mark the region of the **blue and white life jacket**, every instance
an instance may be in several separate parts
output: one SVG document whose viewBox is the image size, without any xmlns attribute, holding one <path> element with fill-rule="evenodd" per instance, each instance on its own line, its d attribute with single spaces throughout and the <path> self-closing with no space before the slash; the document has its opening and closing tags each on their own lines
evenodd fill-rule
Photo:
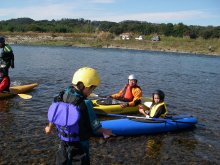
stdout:
<svg viewBox="0 0 220 165">
<path fill-rule="evenodd" d="M 50 106 L 48 110 L 48 120 L 52 123 L 56 125 L 58 131 L 58 135 L 60 139 L 64 141 L 71 142 L 80 141 L 79 132 L 79 125 L 78 123 L 80 115 L 79 114 L 79 107 L 72 104 L 63 102 L 53 102 Z"/>
</svg>

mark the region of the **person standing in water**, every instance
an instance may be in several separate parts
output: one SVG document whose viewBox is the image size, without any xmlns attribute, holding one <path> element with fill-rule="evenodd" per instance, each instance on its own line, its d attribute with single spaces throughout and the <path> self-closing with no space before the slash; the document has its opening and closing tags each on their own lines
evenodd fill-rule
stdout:
<svg viewBox="0 0 220 165">
<path fill-rule="evenodd" d="M 56 164 L 59 165 L 70 164 L 75 163 L 79 163 L 83 165 L 90 165 L 89 152 L 89 139 L 92 135 L 97 133 L 102 134 L 105 136 L 109 136 L 113 135 L 112 131 L 108 129 L 102 128 L 101 122 L 97 119 L 93 109 L 93 105 L 91 101 L 87 99 L 94 89 L 100 85 L 100 78 L 98 73 L 95 69 L 87 67 L 78 69 L 73 76 L 72 85 L 68 87 L 63 91 L 62 90 L 58 96 L 54 98 L 54 102 L 50 107 L 48 111 L 48 116 L 49 124 L 45 128 L 46 135 L 51 132 L 53 126 L 55 125 L 58 131 L 58 135 L 60 139 L 60 146 L 56 155 Z"/>
<path fill-rule="evenodd" d="M 0 55 L 0 64 L 2 67 L 5 75 L 8 75 L 9 74 L 9 70 L 10 66 L 12 68 L 14 68 L 14 54 L 12 49 L 10 45 L 5 43 L 5 38 L 1 36 L 0 37 L 0 48 L 2 48 L 2 51 Z"/>
</svg>

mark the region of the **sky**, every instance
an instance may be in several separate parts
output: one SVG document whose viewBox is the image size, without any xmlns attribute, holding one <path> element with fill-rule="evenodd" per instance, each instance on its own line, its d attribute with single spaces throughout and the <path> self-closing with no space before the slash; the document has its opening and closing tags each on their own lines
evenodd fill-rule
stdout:
<svg viewBox="0 0 220 165">
<path fill-rule="evenodd" d="M 182 23 L 186 25 L 215 26 L 220 26 L 220 0 L 2 0 L 0 7 L 0 21 L 5 20 L 20 18 L 30 18 L 36 20 L 59 20 L 63 18 L 76 19 L 82 18 L 86 20 L 97 21 L 106 21 L 119 22 L 127 20 L 131 20 L 142 21 L 153 23 L 171 23 L 175 24 Z"/>
</svg>

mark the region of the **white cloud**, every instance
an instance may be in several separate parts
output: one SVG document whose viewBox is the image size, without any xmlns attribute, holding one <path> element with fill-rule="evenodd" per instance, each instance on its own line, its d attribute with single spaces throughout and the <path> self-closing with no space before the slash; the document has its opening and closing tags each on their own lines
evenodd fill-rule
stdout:
<svg viewBox="0 0 220 165">
<path fill-rule="evenodd" d="M 114 3 L 114 0 L 91 0 L 92 3 Z"/>
<path fill-rule="evenodd" d="M 100 10 L 96 8 L 97 7 L 90 4 L 99 3 L 111 3 L 114 1 L 112 0 L 75 0 L 71 2 L 59 3 L 52 3 L 51 5 L 52 0 L 48 0 L 43 3 L 33 6 L 28 6 L 20 8 L 15 7 L 1 8 L 0 6 L 0 20 L 5 19 L 15 18 L 26 17 L 33 18 L 31 19 L 38 20 L 46 19 L 51 20 L 51 19 L 72 18 L 80 18 L 91 19 L 92 16 L 101 14 L 104 15 L 104 10 Z"/>
<path fill-rule="evenodd" d="M 67 16 L 72 17 L 73 11 L 75 7 L 72 5 L 53 4 L 52 5 L 44 6 L 25 7 L 23 8 L 13 8 L 1 9 L 0 16 L 2 17 L 6 16 L 5 17 L 9 15 L 14 18 L 25 17 L 27 17 L 32 18 L 37 20 L 42 19 L 52 19 L 67 18 Z"/>
<path fill-rule="evenodd" d="M 102 3 L 113 3 L 113 0 L 75 0 L 71 2 L 49 4 L 49 2 L 53 2 L 51 0 L 47 0 L 47 5 L 41 3 L 41 4 L 33 6 L 28 7 L 16 8 L 0 8 L 0 20 L 5 20 L 13 18 L 27 17 L 31 18 L 35 20 L 42 20 L 46 19 L 48 20 L 66 18 L 84 18 L 84 19 L 101 21 L 105 20 L 106 21 L 120 22 L 126 20 L 130 20 L 145 21 L 155 23 L 177 23 L 182 22 L 185 24 L 192 24 L 199 21 L 203 23 L 205 19 L 208 24 L 212 24 L 213 21 L 219 19 L 219 15 L 210 14 L 209 11 L 203 10 L 180 11 L 172 12 L 158 12 L 134 13 L 132 14 L 119 11 L 115 12 L 114 11 L 110 12 L 93 4 L 92 6 L 91 2 Z"/>
<path fill-rule="evenodd" d="M 162 12 L 144 13 L 126 14 L 114 14 L 102 17 L 102 16 L 94 18 L 96 20 L 106 20 L 118 22 L 125 20 L 134 20 L 152 22 L 156 23 L 171 22 L 181 22 L 185 20 L 189 20 L 201 18 L 215 17 L 203 11 L 178 11 L 176 12 Z"/>
</svg>

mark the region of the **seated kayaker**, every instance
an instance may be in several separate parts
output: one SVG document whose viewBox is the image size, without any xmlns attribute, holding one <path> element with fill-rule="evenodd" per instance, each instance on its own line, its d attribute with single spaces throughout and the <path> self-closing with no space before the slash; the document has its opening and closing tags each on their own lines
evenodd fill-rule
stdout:
<svg viewBox="0 0 220 165">
<path fill-rule="evenodd" d="M 146 116 L 146 118 L 154 118 L 165 117 L 168 112 L 167 107 L 166 109 L 166 104 L 164 102 L 165 95 L 163 91 L 159 90 L 156 90 L 152 95 L 152 99 L 153 101 L 151 106 L 149 107 L 143 105 L 139 105 L 139 112 Z"/>
<path fill-rule="evenodd" d="M 7 77 L 6 73 L 5 75 L 3 70 L 2 69 L 2 68 L 0 68 L 0 92 L 8 91 L 9 92 L 10 83 L 10 79 L 8 75 Z"/>
<path fill-rule="evenodd" d="M 142 92 L 141 88 L 137 85 L 137 81 L 136 77 L 132 74 L 128 76 L 128 84 L 125 85 L 119 92 L 114 94 L 109 97 L 121 101 L 120 106 L 123 108 L 135 106 L 140 104 L 141 102 Z"/>
</svg>

